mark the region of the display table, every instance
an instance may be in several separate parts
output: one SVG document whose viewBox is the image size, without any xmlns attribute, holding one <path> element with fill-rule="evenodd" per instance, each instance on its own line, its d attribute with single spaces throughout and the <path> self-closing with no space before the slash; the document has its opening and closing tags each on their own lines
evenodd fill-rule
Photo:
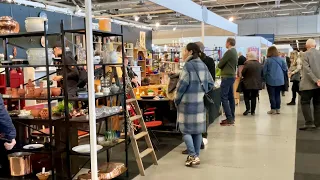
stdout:
<svg viewBox="0 0 320 180">
<path fill-rule="evenodd" d="M 158 120 L 163 121 L 163 125 L 162 129 L 171 130 L 175 131 L 176 129 L 177 114 L 177 110 L 173 107 L 174 105 L 172 101 L 167 98 L 163 98 L 158 100 L 150 99 L 138 99 L 139 104 L 142 111 L 147 108 L 154 107 L 156 108 L 155 113 L 155 119 Z M 214 104 L 210 110 L 213 114 L 213 118 L 209 119 L 209 124 L 212 124 L 221 114 L 220 110 L 221 104 L 221 88 L 217 88 L 213 90 L 213 96 Z"/>
</svg>

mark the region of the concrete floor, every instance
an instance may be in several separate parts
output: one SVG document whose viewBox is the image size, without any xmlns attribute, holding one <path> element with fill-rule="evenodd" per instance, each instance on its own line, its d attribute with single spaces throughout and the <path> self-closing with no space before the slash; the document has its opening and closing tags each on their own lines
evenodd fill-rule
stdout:
<svg viewBox="0 0 320 180">
<path fill-rule="evenodd" d="M 134 180 L 151 180 L 176 179 L 174 180 L 196 179 L 213 180 L 211 179 L 224 180 L 231 180 L 235 179 L 240 180 L 294 180 L 295 150 L 297 118 L 297 106 L 289 107 L 285 105 L 291 99 L 291 93 L 286 93 L 286 97 L 282 98 L 282 114 L 270 116 L 266 113 L 269 109 L 269 103 L 266 91 L 261 91 L 260 98 L 260 102 L 257 106 L 256 116 L 243 116 L 242 114 L 245 109 L 243 101 L 236 109 L 236 125 L 233 127 L 221 127 L 217 120 L 209 129 L 209 143 L 205 150 L 202 150 L 200 155 L 201 165 L 196 167 L 190 168 L 183 166 L 187 156 L 181 155 L 181 151 L 186 147 L 182 144 L 159 160 L 159 166 L 152 166 L 146 170 L 146 176 L 142 177 L 138 176 Z"/>
</svg>

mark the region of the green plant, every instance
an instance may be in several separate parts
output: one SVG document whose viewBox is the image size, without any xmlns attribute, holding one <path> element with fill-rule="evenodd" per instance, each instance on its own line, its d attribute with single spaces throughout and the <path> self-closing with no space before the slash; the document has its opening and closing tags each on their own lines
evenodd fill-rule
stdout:
<svg viewBox="0 0 320 180">
<path fill-rule="evenodd" d="M 153 93 L 154 91 L 152 89 L 148 89 L 147 93 L 148 92 L 149 93 Z"/>
<path fill-rule="evenodd" d="M 58 104 L 53 110 L 54 113 L 57 114 L 65 112 L 64 101 L 59 102 Z M 73 108 L 73 104 L 72 103 L 68 103 L 68 108 L 70 113 L 71 112 Z"/>
</svg>

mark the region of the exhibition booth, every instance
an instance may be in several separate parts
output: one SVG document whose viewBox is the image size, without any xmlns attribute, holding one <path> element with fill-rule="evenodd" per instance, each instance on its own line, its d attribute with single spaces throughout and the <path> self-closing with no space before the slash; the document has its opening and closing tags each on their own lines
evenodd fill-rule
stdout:
<svg viewBox="0 0 320 180">
<path fill-rule="evenodd" d="M 176 129 L 177 112 L 173 101 L 174 97 L 169 86 L 169 74 L 173 72 L 179 74 L 183 66 L 182 49 L 186 42 L 201 41 L 201 37 L 207 49 L 214 56 L 219 49 L 219 59 L 223 54 L 226 37 L 207 36 L 176 39 L 153 39 L 152 28 L 107 18 L 93 18 L 91 10 L 91 1 L 86 1 L 86 14 L 79 13 L 71 15 L 58 8 L 28 1 L 20 1 L 25 4 L 0 3 L 0 38 L 2 42 L 0 48 L 0 92 L 16 130 L 16 144 L 12 150 L 3 150 L 0 156 L 0 178 L 12 179 L 111 179 L 119 177 L 130 178 L 145 174 L 144 169 L 153 164 L 157 166 L 157 159 L 162 157 L 181 143 L 180 133 Z M 206 24 L 214 24 L 213 21 L 218 20 L 214 35 L 233 35 L 237 33 L 236 25 L 209 12 Z M 220 80 L 216 80 L 214 118 L 209 120 L 210 124 L 220 115 Z M 258 38 L 252 39 L 253 43 L 249 46 L 236 37 L 240 44 L 240 51 L 245 51 L 249 48 L 260 50 L 262 40 Z M 132 84 L 126 72 L 130 68 L 138 79 Z M 0 143 L 12 142 L 5 133 L 1 135 Z M 185 14 L 175 6 L 172 10 Z M 169 136 L 177 133 L 179 138 Z M 171 41 L 185 42 L 178 44 Z M 168 140 L 174 145 L 167 145 Z M 197 29 L 201 33 L 201 25 Z M 139 146 L 146 147 L 143 151 Z M 172 34 L 169 30 L 165 34 Z M 191 17 L 199 20 L 199 17 Z M 141 160 L 145 157 L 145 163 Z"/>
</svg>

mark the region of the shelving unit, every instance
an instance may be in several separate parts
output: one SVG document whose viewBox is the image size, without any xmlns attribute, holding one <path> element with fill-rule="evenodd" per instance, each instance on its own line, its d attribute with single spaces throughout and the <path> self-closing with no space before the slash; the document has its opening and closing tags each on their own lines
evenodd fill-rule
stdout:
<svg viewBox="0 0 320 180">
<path fill-rule="evenodd" d="M 68 102 L 75 101 L 87 101 L 89 98 L 69 98 L 67 90 L 68 85 L 67 81 L 64 81 L 64 87 L 63 96 L 51 97 L 50 86 L 46 87 L 47 92 L 47 97 L 36 98 L 16 97 L 15 98 L 3 96 L 3 98 L 8 104 L 8 110 L 11 111 L 11 102 L 14 100 L 43 100 L 47 102 L 48 111 L 49 115 L 48 119 L 37 119 L 32 117 L 32 116 L 24 118 L 20 117 L 11 117 L 17 129 L 17 145 L 13 151 L 18 152 L 31 152 L 35 154 L 50 154 L 51 169 L 46 168 L 47 171 L 51 171 L 52 176 L 48 179 L 72 179 L 77 173 L 79 169 L 72 167 L 75 163 L 71 164 L 71 160 L 73 156 L 87 156 L 87 154 L 81 154 L 71 151 L 75 134 L 71 134 L 78 131 L 74 127 L 78 125 L 88 124 L 89 120 L 87 117 L 71 118 L 69 116 Z M 49 64 L 48 53 L 48 36 L 52 35 L 56 36 L 59 35 L 61 39 L 63 47 L 63 52 L 62 59 L 65 59 L 66 53 L 65 43 L 66 33 L 79 34 L 85 34 L 85 29 L 69 30 L 65 30 L 64 25 L 62 20 L 61 25 L 61 33 L 49 34 L 45 31 L 43 32 L 21 33 L 16 34 L 0 35 L 0 37 L 3 41 L 5 59 L 9 59 L 8 45 L 8 38 L 45 36 L 46 65 L 24 65 L 26 64 L 16 65 L 11 64 L 5 65 L 0 65 L 0 68 L 5 68 L 6 78 L 6 86 L 10 88 L 10 69 L 16 68 L 45 67 L 46 71 L 47 84 L 50 84 L 50 80 L 49 76 L 53 74 L 50 71 L 50 67 L 62 67 L 63 71 L 63 76 L 67 78 L 67 73 L 66 68 L 69 66 L 79 67 L 77 66 L 85 66 L 88 64 L 65 64 L 63 61 L 62 65 L 53 65 Z M 122 104 L 122 112 L 114 113 L 96 118 L 97 123 L 100 122 L 105 122 L 107 130 L 109 117 L 122 115 L 124 118 L 124 139 L 120 139 L 117 143 L 112 144 L 101 149 L 98 153 L 107 151 L 107 157 L 109 157 L 109 151 L 111 148 L 120 144 L 125 144 L 125 149 L 124 154 L 126 158 L 124 165 L 128 168 L 128 139 L 126 109 L 125 104 Z M 50 138 L 46 148 L 38 150 L 26 150 L 21 147 L 26 144 L 30 144 L 32 140 L 30 136 L 26 137 L 26 127 L 28 130 L 27 134 L 31 135 L 31 131 L 35 131 Z M 51 102 L 55 100 L 64 100 L 64 112 L 61 117 L 52 116 L 52 106 Z M 126 98 L 124 90 L 119 90 L 119 92 L 101 96 L 96 96 L 95 99 L 104 99 L 106 103 L 107 101 L 115 96 L 122 96 L 125 102 Z M 122 40 L 124 35 L 94 30 L 93 31 L 94 35 L 103 37 L 117 36 L 121 37 Z M 106 74 L 105 69 L 109 66 L 121 66 L 124 71 L 124 64 L 122 63 L 97 64 L 94 66 L 100 66 L 105 77 Z M 49 133 L 45 133 L 38 129 L 33 127 L 34 125 L 43 126 L 47 126 L 49 130 Z M 34 173 L 25 177 L 27 179 L 37 179 Z M 5 177 L 8 179 L 16 179 L 12 177 Z M 125 84 L 125 78 L 123 78 L 123 84 Z M 128 171 L 125 172 L 128 178 Z M 44 24 L 46 30 L 46 21 Z M 94 81 L 91 79 L 87 81 Z M 72 170 L 77 169 L 77 171 Z"/>
</svg>

